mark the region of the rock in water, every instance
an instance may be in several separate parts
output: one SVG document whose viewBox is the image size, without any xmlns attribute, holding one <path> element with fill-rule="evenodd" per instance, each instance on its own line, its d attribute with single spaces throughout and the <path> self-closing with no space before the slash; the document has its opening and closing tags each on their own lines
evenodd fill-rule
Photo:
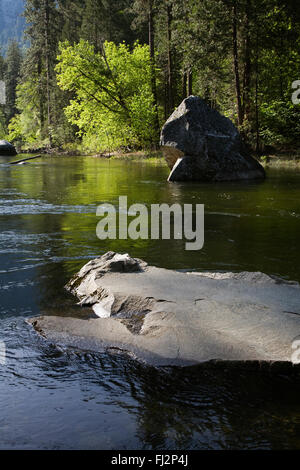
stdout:
<svg viewBox="0 0 300 470">
<path fill-rule="evenodd" d="M 212 360 L 233 361 L 259 361 L 293 363 L 293 353 L 297 353 L 295 340 L 300 338 L 300 286 L 296 283 L 289 283 L 262 273 L 185 273 L 149 266 L 141 260 L 111 252 L 87 263 L 65 287 L 77 297 L 81 305 L 92 307 L 96 315 L 87 318 L 82 313 L 82 318 L 67 316 L 65 310 L 62 316 L 43 316 L 29 320 L 39 333 L 56 343 L 87 350 L 106 351 L 123 351 L 155 365 L 190 365 Z"/>
<path fill-rule="evenodd" d="M 166 122 L 162 130 L 160 143 L 166 160 L 171 171 L 168 181 L 229 181 L 265 178 L 264 170 L 257 160 L 251 157 L 247 151 L 238 130 L 230 120 L 222 115 L 216 110 L 209 107 L 204 100 L 196 96 L 190 96 L 183 101 Z"/>
<path fill-rule="evenodd" d="M 15 155 L 17 154 L 15 147 L 12 144 L 5 140 L 0 140 L 0 155 L 4 156 L 8 156 Z"/>
</svg>

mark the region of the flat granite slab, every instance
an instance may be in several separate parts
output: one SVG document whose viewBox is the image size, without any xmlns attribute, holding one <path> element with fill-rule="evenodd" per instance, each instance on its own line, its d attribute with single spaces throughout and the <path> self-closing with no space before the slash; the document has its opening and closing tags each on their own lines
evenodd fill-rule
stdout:
<svg viewBox="0 0 300 470">
<path fill-rule="evenodd" d="M 91 305 L 95 313 L 94 318 L 77 318 L 62 316 L 45 316 L 32 318 L 28 321 L 41 334 L 53 342 L 81 349 L 98 351 L 121 350 L 155 365 L 190 365 L 214 360 L 229 361 L 245 361 L 292 362 L 292 345 L 295 338 L 300 335 L 300 287 L 298 283 L 287 282 L 261 273 L 200 273 L 185 273 L 149 266 L 144 261 L 112 252 L 108 253 L 88 263 L 71 279 L 66 288 L 78 298 L 81 305 Z"/>
</svg>

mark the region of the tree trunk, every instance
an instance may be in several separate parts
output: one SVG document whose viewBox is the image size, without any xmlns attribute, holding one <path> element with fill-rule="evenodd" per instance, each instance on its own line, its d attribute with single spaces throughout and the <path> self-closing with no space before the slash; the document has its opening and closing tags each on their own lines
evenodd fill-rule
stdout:
<svg viewBox="0 0 300 470">
<path fill-rule="evenodd" d="M 250 26 L 251 4 L 251 0 L 247 0 L 246 7 L 246 18 L 245 27 L 246 31 L 245 44 L 245 61 L 244 70 L 243 93 L 243 100 L 242 119 L 249 119 L 250 111 L 250 98 L 251 76 L 251 41 Z"/>
<path fill-rule="evenodd" d="M 239 67 L 238 49 L 237 36 L 237 10 L 236 1 L 234 1 L 233 10 L 233 53 L 234 65 L 235 81 L 236 93 L 238 112 L 238 125 L 243 125 L 243 113 L 242 109 L 241 90 L 240 82 Z"/>
<path fill-rule="evenodd" d="M 153 144 L 157 147 L 160 132 L 160 128 L 158 115 L 157 96 L 156 80 L 155 67 L 155 62 L 154 39 L 154 31 L 153 8 L 153 0 L 149 0 L 148 7 L 149 8 L 148 13 L 149 38 L 150 59 L 151 69 L 151 83 L 154 103 L 155 109 L 155 134 L 157 137 L 157 141 Z"/>
<path fill-rule="evenodd" d="M 193 87 L 192 78 L 192 74 L 191 67 L 187 72 L 187 86 L 188 96 L 191 96 L 193 93 Z"/>
<path fill-rule="evenodd" d="M 182 100 L 186 98 L 187 96 L 187 72 L 185 71 L 183 72 L 182 81 Z"/>
<path fill-rule="evenodd" d="M 168 79 L 168 113 L 170 114 L 173 112 L 174 108 L 173 81 L 173 65 L 171 49 L 171 30 L 172 12 L 172 8 L 170 4 L 167 4 L 166 10 L 167 14 L 167 43 L 168 65 L 167 71 Z"/>
<path fill-rule="evenodd" d="M 42 72 L 42 61 L 40 56 L 39 55 L 37 69 L 39 80 L 39 111 L 40 119 L 41 135 L 42 135 L 44 127 L 44 103 L 43 92 L 43 88 L 42 83 L 43 85 Z"/>
<path fill-rule="evenodd" d="M 255 82 L 255 108 L 256 130 L 256 154 L 260 153 L 259 152 L 260 142 L 260 138 L 259 131 L 260 133 L 259 112 L 259 105 L 258 101 L 259 85 L 259 39 L 258 26 L 257 24 L 256 39 L 256 58 L 255 63 L 256 61 L 255 70 L 256 77 Z"/>
<path fill-rule="evenodd" d="M 169 116 L 168 99 L 168 92 L 167 77 L 165 73 L 164 80 L 164 118 L 165 122 L 167 120 Z"/>
<path fill-rule="evenodd" d="M 47 102 L 47 106 L 48 128 L 49 143 L 50 149 L 52 146 L 52 139 L 51 128 L 52 124 L 51 105 L 50 79 L 50 55 L 49 32 L 49 4 L 48 0 L 44 0 L 44 21 L 45 43 L 45 56 L 46 78 Z"/>
</svg>

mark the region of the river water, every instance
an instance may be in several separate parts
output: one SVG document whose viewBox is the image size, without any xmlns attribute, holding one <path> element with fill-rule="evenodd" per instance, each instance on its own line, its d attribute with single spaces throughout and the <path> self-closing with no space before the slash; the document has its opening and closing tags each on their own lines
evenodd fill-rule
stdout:
<svg viewBox="0 0 300 470">
<path fill-rule="evenodd" d="M 27 165 L 9 166 L 10 158 L 0 157 L 0 449 L 282 449 L 300 448 L 300 426 L 299 377 L 271 369 L 213 368 L 200 366 L 189 368 L 154 368 L 119 355 L 92 353 L 59 348 L 38 336 L 26 322 L 26 318 L 41 314 L 54 315 L 82 314 L 62 287 L 76 271 L 89 260 L 110 250 L 145 259 L 149 264 L 180 270 L 261 271 L 288 279 L 300 281 L 300 171 L 269 170 L 266 182 L 207 184 L 170 184 L 166 182 L 168 171 L 164 163 L 115 161 L 86 157 L 44 157 Z M 205 245 L 201 251 L 193 252 L 184 250 L 184 241 L 176 240 L 100 241 L 96 236 L 96 207 L 106 201 L 118 206 L 118 195 L 127 195 L 129 203 L 180 203 L 205 204 Z"/>
</svg>

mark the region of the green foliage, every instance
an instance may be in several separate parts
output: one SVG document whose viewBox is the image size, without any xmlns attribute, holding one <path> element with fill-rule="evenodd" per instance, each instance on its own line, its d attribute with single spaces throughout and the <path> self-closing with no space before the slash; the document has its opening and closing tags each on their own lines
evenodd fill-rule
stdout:
<svg viewBox="0 0 300 470">
<path fill-rule="evenodd" d="M 276 145 L 292 144 L 295 140 L 295 136 L 300 134 L 300 107 L 294 105 L 287 100 L 287 101 L 278 100 L 267 103 L 263 103 L 260 108 L 261 134 L 266 144 L 272 145 Z"/>
<path fill-rule="evenodd" d="M 300 106 L 291 104 L 291 82 L 300 78 L 300 25 L 299 0 L 142 0 L 26 0 L 24 14 L 27 23 L 26 38 L 30 44 L 20 71 L 17 45 L 12 43 L 6 58 L 0 56 L 0 79 L 7 80 L 8 104 L 0 109 L 0 133 L 4 136 L 9 118 L 9 137 L 38 145 L 63 146 L 66 141 L 89 150 L 111 150 L 120 147 L 146 147 L 158 142 L 158 129 L 161 124 L 188 94 L 198 95 L 239 125 L 242 133 L 254 149 L 263 149 L 265 145 L 297 145 L 300 125 Z M 8 18 L 1 11 L 19 10 L 21 1 L 0 0 L 0 41 L 2 32 L 8 30 Z M 150 47 L 141 45 L 148 42 Z"/>
<path fill-rule="evenodd" d="M 17 86 L 17 94 L 16 105 L 20 113 L 15 115 L 10 121 L 8 128 L 9 133 L 8 136 L 9 140 L 14 141 L 26 141 L 31 143 L 40 138 L 40 123 L 38 109 L 39 98 L 36 92 L 36 85 L 33 80 L 31 81 L 27 81 Z"/>
<path fill-rule="evenodd" d="M 18 81 L 20 76 L 20 72 L 22 61 L 22 55 L 20 49 L 18 45 L 15 41 L 9 43 L 5 62 L 6 68 L 5 66 L 4 78 L 6 86 L 6 101 L 5 110 L 8 122 L 17 112 L 16 105 L 16 90 Z"/>
<path fill-rule="evenodd" d="M 0 105 L 0 139 L 6 138 L 5 137 L 7 132 L 5 115 L 4 113 L 3 106 Z"/>
<path fill-rule="evenodd" d="M 136 43 L 132 50 L 124 43 L 117 45 L 112 42 L 105 41 L 102 54 L 95 52 L 94 47 L 86 41 L 82 40 L 73 46 L 66 42 L 61 45 L 56 68 L 58 83 L 63 90 L 72 92 L 74 97 L 65 111 L 70 122 L 78 127 L 80 135 L 84 137 L 84 141 L 87 146 L 94 145 L 96 150 L 101 150 L 117 148 L 121 146 L 148 146 L 154 138 L 153 133 L 155 113 L 151 88 L 151 72 L 149 50 L 148 46 Z"/>
<path fill-rule="evenodd" d="M 109 2 L 101 0 L 85 0 L 85 6 L 82 12 L 82 18 L 80 31 L 80 38 L 84 39 L 94 46 L 97 51 L 101 50 L 103 43 L 107 40 L 111 42 L 119 43 L 125 40 L 125 42 L 132 45 L 135 41 L 137 39 L 130 28 L 130 24 L 132 20 L 132 16 L 127 9 L 128 5 L 128 0 L 114 0 Z"/>
</svg>

